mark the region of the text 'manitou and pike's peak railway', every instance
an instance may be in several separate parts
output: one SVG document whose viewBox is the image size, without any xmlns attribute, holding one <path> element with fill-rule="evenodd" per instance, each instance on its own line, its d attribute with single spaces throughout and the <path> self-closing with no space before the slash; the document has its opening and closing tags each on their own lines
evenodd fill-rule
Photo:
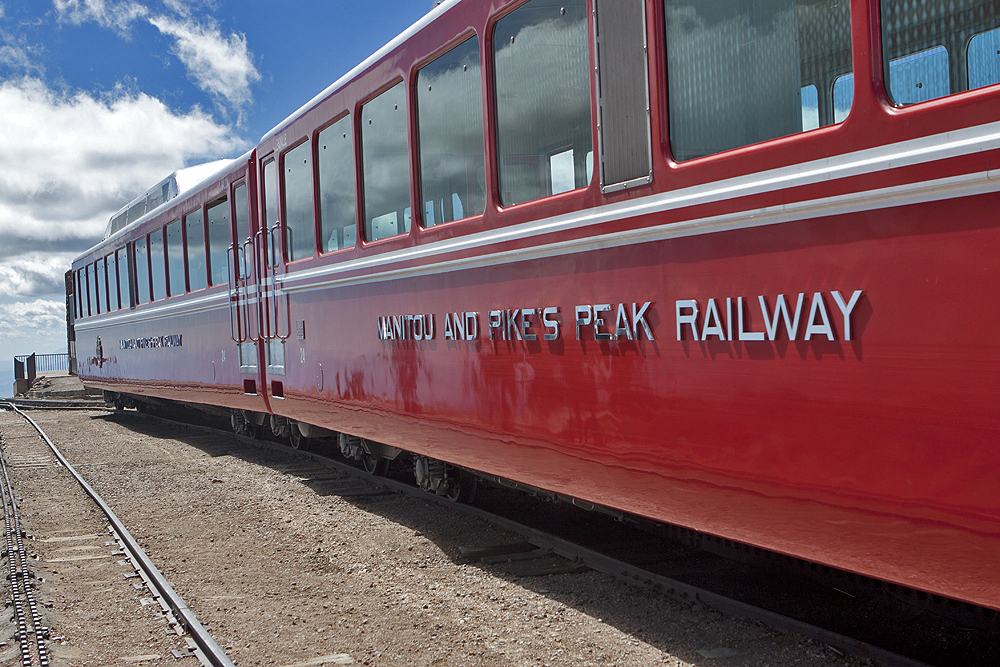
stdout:
<svg viewBox="0 0 1000 667">
<path fill-rule="evenodd" d="M 1000 6 L 991 0 L 807 0 L 565 0 L 447 1 L 275 127 L 251 150 L 194 187 L 166 199 L 146 193 L 112 219 L 106 238 L 75 261 L 69 278 L 72 336 L 80 377 L 124 406 L 175 400 L 228 412 L 238 431 L 268 425 L 293 439 L 336 435 L 343 452 L 377 469 L 389 459 L 412 457 L 421 486 L 452 495 L 477 472 L 993 610 L 1000 610 L 1000 400 L 1000 310 L 992 307 L 1000 277 Z"/>
</svg>

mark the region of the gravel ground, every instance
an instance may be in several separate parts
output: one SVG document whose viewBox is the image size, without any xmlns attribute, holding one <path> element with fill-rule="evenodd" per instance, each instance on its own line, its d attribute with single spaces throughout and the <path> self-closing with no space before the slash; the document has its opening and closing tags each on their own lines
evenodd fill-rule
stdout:
<svg viewBox="0 0 1000 667">
<path fill-rule="evenodd" d="M 517 542 L 518 537 L 434 503 L 393 494 L 340 496 L 333 491 L 344 482 L 317 475 L 313 461 L 283 448 L 248 446 L 230 437 L 173 425 L 133 412 L 117 413 L 60 411 L 32 413 L 61 450 L 107 501 L 193 611 L 238 665 L 519 665 L 601 666 L 702 665 L 706 666 L 859 665 L 868 663 L 844 657 L 821 645 L 750 622 L 735 620 L 699 605 L 684 605 L 591 571 L 540 577 L 518 577 L 497 566 L 468 562 L 458 548 Z M 168 634 L 157 605 L 141 605 L 149 591 L 135 589 L 125 575 L 131 569 L 106 556 L 106 526 L 60 467 L 16 467 L 11 472 L 26 529 L 36 538 L 30 547 L 39 553 L 40 594 L 53 632 L 55 665 L 195 664 L 192 657 L 178 664 L 169 652 L 184 645 L 180 638 Z M 97 556 L 90 560 L 56 561 L 70 545 Z M 14 433 L 19 416 L 0 412 L 0 431 Z M 17 664 L 10 638 L 0 649 L 0 664 Z M 28 438 L 8 440 L 8 460 L 32 442 Z"/>
</svg>

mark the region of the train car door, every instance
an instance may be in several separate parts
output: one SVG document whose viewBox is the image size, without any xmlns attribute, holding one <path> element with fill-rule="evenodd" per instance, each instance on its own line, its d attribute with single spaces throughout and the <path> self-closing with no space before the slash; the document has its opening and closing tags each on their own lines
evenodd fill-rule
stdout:
<svg viewBox="0 0 1000 667">
<path fill-rule="evenodd" d="M 262 336 L 261 291 L 259 278 L 262 274 L 262 263 L 257 241 L 259 225 L 253 209 L 253 199 L 250 194 L 254 188 L 244 179 L 234 183 L 231 188 L 231 194 L 234 241 L 230 248 L 230 310 L 232 339 L 236 344 L 241 376 L 243 376 L 244 394 L 258 394 L 258 386 L 265 382 L 262 375 L 263 355 Z"/>
<path fill-rule="evenodd" d="M 263 260 L 263 274 L 260 280 L 262 299 L 263 328 L 261 334 L 264 340 L 265 388 L 262 393 L 269 399 L 283 399 L 285 368 L 285 344 L 290 334 L 289 305 L 288 295 L 282 293 L 274 278 L 285 272 L 281 221 L 279 217 L 278 175 L 278 163 L 276 158 L 270 157 L 263 162 L 261 170 L 261 184 L 262 204 L 261 228 L 257 231 Z"/>
</svg>

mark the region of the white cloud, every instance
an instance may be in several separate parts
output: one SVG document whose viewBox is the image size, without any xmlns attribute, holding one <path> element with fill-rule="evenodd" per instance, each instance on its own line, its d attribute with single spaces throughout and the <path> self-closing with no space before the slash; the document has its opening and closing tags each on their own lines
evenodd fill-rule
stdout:
<svg viewBox="0 0 1000 667">
<path fill-rule="evenodd" d="M 10 297 L 23 296 L 39 296 L 61 293 L 64 289 L 64 275 L 73 260 L 73 253 L 40 253 L 36 252 L 13 258 L 5 262 L 0 262 L 0 294 Z"/>
<path fill-rule="evenodd" d="M 65 303 L 60 301 L 37 299 L 29 302 L 0 303 L 0 341 L 24 337 L 34 334 L 44 334 L 48 336 L 58 331 L 65 337 Z"/>
<path fill-rule="evenodd" d="M 226 38 L 215 24 L 199 24 L 188 16 L 177 19 L 158 15 L 148 20 L 164 34 L 172 37 L 176 40 L 173 51 L 185 66 L 197 85 L 215 98 L 224 100 L 229 106 L 238 111 L 243 109 L 252 99 L 250 85 L 262 79 L 255 66 L 244 35 L 233 33 Z"/>
<path fill-rule="evenodd" d="M 180 0 L 164 0 L 164 4 L 174 15 L 153 14 L 149 7 L 129 0 L 52 0 L 59 20 L 77 25 L 92 21 L 125 35 L 137 20 L 147 21 L 165 35 L 175 40 L 171 51 L 182 63 L 198 87 L 239 114 L 252 100 L 250 86 L 262 78 L 255 66 L 244 35 L 236 33 L 223 35 L 216 22 L 211 19 L 201 22 L 195 19 L 189 6 Z M 5 58 L 15 59 L 18 54 L 0 52 L 0 63 Z"/>
<path fill-rule="evenodd" d="M 54 0 L 54 6 L 60 21 L 66 21 L 78 25 L 90 21 L 96 22 L 103 27 L 116 29 L 121 33 L 126 33 L 135 21 L 148 15 L 149 11 L 145 6 L 128 0 L 117 2 L 105 0 Z"/>
<path fill-rule="evenodd" d="M 112 213 L 151 185 L 185 164 L 239 154 L 246 143 L 198 108 L 183 114 L 168 109 L 162 102 L 144 94 L 131 94 L 120 90 L 102 100 L 82 92 L 71 95 L 58 95 L 37 79 L 26 78 L 18 81 L 0 82 L 0 113 L 4 126 L 0 136 L 0 239 L 0 260 L 43 246 L 48 251 L 80 250 L 99 240 Z M 28 277 L 23 264 L 15 265 L 8 260 L 3 266 L 22 274 L 20 285 L 36 284 L 37 278 Z M 16 284 L 8 276 L 5 285 Z"/>
</svg>

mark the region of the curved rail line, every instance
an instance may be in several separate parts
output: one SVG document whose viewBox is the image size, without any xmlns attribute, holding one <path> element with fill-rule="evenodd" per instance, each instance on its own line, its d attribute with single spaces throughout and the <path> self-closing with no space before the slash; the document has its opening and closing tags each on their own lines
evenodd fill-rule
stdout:
<svg viewBox="0 0 1000 667">
<path fill-rule="evenodd" d="M 25 419 L 36 430 L 51 449 L 58 460 L 73 476 L 106 516 L 118 538 L 129 557 L 141 570 L 146 580 L 160 597 L 180 624 L 189 634 L 197 646 L 197 655 L 204 663 L 213 667 L 236 667 L 224 651 L 211 636 L 178 594 L 173 589 L 120 520 L 105 502 L 73 467 L 38 424 L 11 402 L 5 401 L 1 405 L 5 405 Z"/>
<path fill-rule="evenodd" d="M 884 667 L 929 667 L 926 663 L 903 656 L 878 646 L 701 588 L 636 566 L 557 536 L 474 506 L 456 502 L 421 490 L 404 482 L 371 474 L 351 464 L 300 448 L 293 451 L 338 471 L 366 481 L 370 484 L 413 497 L 438 502 L 454 511 L 482 519 L 520 536 L 534 547 L 547 550 L 562 557 L 618 579 L 656 591 L 681 602 L 698 602 L 729 616 L 759 622 L 775 630 L 793 633 L 824 644 L 843 654 L 870 660 Z M 232 438 L 254 446 L 287 449 L 284 445 L 256 439 L 208 426 L 192 424 L 157 415 L 145 416 Z M 57 453 L 60 461 L 67 465 L 64 458 Z M 31 420 L 15 407 L 18 413 Z"/>
</svg>

